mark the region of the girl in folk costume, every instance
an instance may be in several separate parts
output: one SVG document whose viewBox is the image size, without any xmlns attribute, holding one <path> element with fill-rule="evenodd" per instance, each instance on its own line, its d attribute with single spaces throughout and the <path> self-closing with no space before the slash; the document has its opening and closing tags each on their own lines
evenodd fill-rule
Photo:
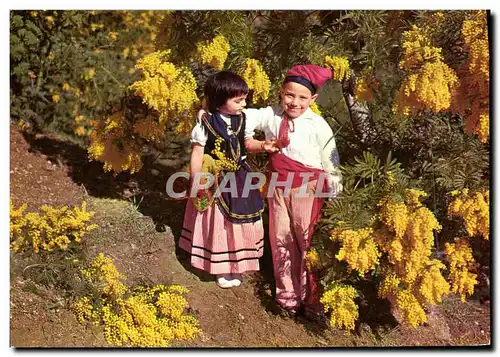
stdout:
<svg viewBox="0 0 500 357">
<path fill-rule="evenodd" d="M 259 259 L 262 255 L 264 246 L 261 214 L 263 210 L 263 201 L 259 189 L 250 190 L 246 198 L 242 198 L 243 184 L 250 169 L 245 161 L 246 156 L 244 143 L 245 127 L 245 116 L 242 111 L 246 104 L 245 100 L 248 93 L 248 86 L 241 77 L 231 72 L 222 71 L 209 78 L 204 88 L 204 92 L 211 114 L 200 116 L 191 134 L 192 151 L 190 165 L 191 183 L 197 188 L 195 180 L 202 169 L 204 157 L 210 159 L 207 155 L 216 160 L 223 154 L 228 162 L 234 163 L 230 169 L 235 178 L 236 192 L 232 189 L 217 196 L 205 210 L 199 211 L 195 206 L 193 200 L 189 199 L 186 208 L 182 232 L 179 243 L 179 247 L 191 254 L 191 266 L 215 275 L 217 283 L 222 289 L 241 285 L 243 272 L 259 270 Z M 222 169 L 218 176 L 223 178 L 228 171 Z M 261 147 L 270 149 L 272 145 L 267 143 Z"/>
<path fill-rule="evenodd" d="M 261 145 L 250 137 L 254 135 L 254 128 L 263 131 L 267 140 L 271 140 L 280 152 L 270 154 L 268 168 L 268 181 L 273 175 L 278 178 L 277 182 L 286 184 L 275 186 L 269 181 L 268 201 L 269 205 L 269 232 L 276 286 L 276 301 L 287 315 L 295 315 L 299 309 L 303 310 L 307 317 L 315 317 L 323 313 L 316 284 L 311 272 L 307 271 L 305 256 L 310 248 L 314 224 L 319 220 L 324 197 L 333 197 L 339 194 L 342 188 L 338 154 L 332 131 L 328 123 L 320 116 L 314 113 L 308 106 L 318 98 L 317 90 L 332 76 L 331 70 L 314 65 L 299 65 L 292 68 L 287 74 L 281 89 L 281 106 L 244 110 L 247 117 L 246 135 L 247 139 L 245 143 L 247 150 L 253 151 Z M 292 189 L 283 189 L 287 185 Z"/>
</svg>

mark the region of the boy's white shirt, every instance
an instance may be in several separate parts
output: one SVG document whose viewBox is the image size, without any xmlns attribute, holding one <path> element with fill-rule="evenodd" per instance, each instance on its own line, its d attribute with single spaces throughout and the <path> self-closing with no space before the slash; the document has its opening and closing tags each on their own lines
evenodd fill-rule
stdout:
<svg viewBox="0 0 500 357">
<path fill-rule="evenodd" d="M 318 115 L 308 108 L 303 114 L 293 120 L 294 132 L 289 132 L 290 144 L 281 150 L 284 155 L 309 167 L 321 169 L 327 173 L 327 180 L 329 191 L 332 196 L 338 195 L 342 190 L 342 182 L 340 170 L 338 169 L 339 163 L 339 159 L 335 141 L 331 127 L 322 117 Z M 266 140 L 277 140 L 284 110 L 281 106 L 270 107 L 260 108 L 262 109 L 243 109 L 246 116 L 245 139 L 252 138 L 255 134 L 255 130 L 259 130 L 265 133 Z"/>
<path fill-rule="evenodd" d="M 342 190 L 341 175 L 338 167 L 339 163 L 338 154 L 335 141 L 332 130 L 328 123 L 321 117 L 308 108 L 302 115 L 297 118 L 293 119 L 295 130 L 289 133 L 290 144 L 281 150 L 284 155 L 307 166 L 324 170 L 327 174 L 327 182 L 329 191 L 331 196 L 337 196 Z M 262 109 L 245 109 L 243 110 L 246 115 L 245 134 L 245 139 L 252 138 L 255 134 L 255 130 L 259 130 L 265 133 L 266 140 L 277 140 L 283 113 L 281 106 L 271 107 L 260 108 Z M 208 136 L 202 125 L 198 122 L 193 129 L 191 135 L 191 143 L 196 142 L 205 147 Z M 231 119 L 221 116 L 228 125 Z"/>
</svg>

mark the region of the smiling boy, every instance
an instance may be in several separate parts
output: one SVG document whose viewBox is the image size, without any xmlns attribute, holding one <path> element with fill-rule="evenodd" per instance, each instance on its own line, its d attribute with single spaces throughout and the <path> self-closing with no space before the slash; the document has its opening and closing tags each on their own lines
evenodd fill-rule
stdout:
<svg viewBox="0 0 500 357">
<path fill-rule="evenodd" d="M 253 139 L 255 129 L 265 132 L 266 141 L 273 141 L 280 152 L 269 154 L 268 177 L 272 174 L 278 177 L 278 181 L 287 182 L 291 189 L 286 191 L 284 187 L 272 187 L 268 193 L 269 213 L 269 236 L 273 260 L 273 267 L 276 284 L 276 302 L 288 316 L 296 314 L 302 308 L 307 317 L 317 317 L 322 311 L 316 283 L 311 273 L 306 270 L 305 256 L 310 248 L 314 225 L 319 219 L 325 195 L 318 195 L 324 182 L 327 190 L 326 197 L 333 197 L 339 194 L 342 189 L 338 155 L 332 130 L 327 122 L 320 116 L 314 113 L 309 107 L 318 97 L 317 91 L 332 75 L 331 70 L 315 65 L 298 65 L 288 71 L 281 89 L 281 106 L 258 109 L 246 109 L 247 124 L 245 132 L 245 147 L 250 151 L 258 151 L 260 143 Z M 302 189 L 304 174 L 309 175 L 309 180 Z M 302 195 L 305 187 L 306 196 Z"/>
</svg>

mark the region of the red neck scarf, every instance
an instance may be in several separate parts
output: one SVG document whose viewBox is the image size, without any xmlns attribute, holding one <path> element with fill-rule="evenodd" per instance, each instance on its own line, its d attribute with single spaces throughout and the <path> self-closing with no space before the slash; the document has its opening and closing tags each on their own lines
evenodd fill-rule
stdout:
<svg viewBox="0 0 500 357">
<path fill-rule="evenodd" d="M 295 131 L 294 124 L 293 120 L 288 118 L 284 112 L 283 114 L 279 130 L 277 143 L 278 147 L 283 148 L 289 145 L 290 141 L 288 133 L 290 132 L 294 132 Z"/>
</svg>

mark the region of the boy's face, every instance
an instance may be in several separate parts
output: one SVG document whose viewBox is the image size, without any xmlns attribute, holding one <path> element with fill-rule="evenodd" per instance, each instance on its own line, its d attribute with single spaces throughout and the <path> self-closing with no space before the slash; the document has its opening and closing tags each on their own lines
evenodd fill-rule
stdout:
<svg viewBox="0 0 500 357">
<path fill-rule="evenodd" d="M 219 111 L 224 114 L 235 115 L 239 115 L 245 107 L 246 105 L 246 100 L 247 94 L 246 94 L 228 99 L 225 105 L 219 108 Z"/>
<path fill-rule="evenodd" d="M 294 82 L 286 82 L 282 87 L 281 91 L 282 105 L 284 110 L 288 117 L 293 119 L 298 117 L 306 111 L 310 104 L 314 102 L 318 96 L 318 94 L 312 95 L 311 91 L 306 87 L 298 83 Z"/>
</svg>

